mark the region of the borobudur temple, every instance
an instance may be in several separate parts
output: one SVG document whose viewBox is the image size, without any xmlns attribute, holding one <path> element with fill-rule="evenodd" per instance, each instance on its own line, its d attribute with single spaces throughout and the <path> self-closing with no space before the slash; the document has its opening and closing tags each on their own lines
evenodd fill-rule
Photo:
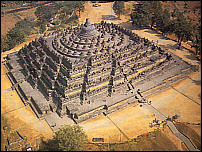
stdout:
<svg viewBox="0 0 202 152">
<path fill-rule="evenodd" d="M 71 116 L 78 119 L 83 115 L 97 108 L 102 111 L 103 107 L 109 107 L 129 97 L 128 95 L 135 96 L 130 92 L 139 88 L 143 92 L 163 84 L 172 77 L 179 75 L 184 75 L 192 70 L 192 66 L 182 60 L 167 50 L 162 48 L 145 38 L 141 38 L 130 30 L 124 28 L 119 25 L 108 23 L 103 21 L 99 23 L 91 24 L 90 19 L 86 19 L 86 23 L 73 28 L 70 27 L 62 30 L 55 31 L 37 39 L 24 46 L 18 51 L 7 55 L 5 65 L 9 71 L 7 75 L 24 103 L 30 105 L 37 116 L 42 117 L 47 114 L 55 112 L 61 117 L 65 115 Z M 82 117 L 83 120 L 88 118 Z"/>
</svg>

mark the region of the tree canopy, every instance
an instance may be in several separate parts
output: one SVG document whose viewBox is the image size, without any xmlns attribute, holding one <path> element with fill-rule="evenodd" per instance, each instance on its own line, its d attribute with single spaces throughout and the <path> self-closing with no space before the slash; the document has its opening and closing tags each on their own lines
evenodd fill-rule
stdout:
<svg viewBox="0 0 202 152">
<path fill-rule="evenodd" d="M 182 12 L 178 11 L 176 15 L 176 17 L 173 21 L 174 28 L 174 32 L 178 39 L 178 43 L 180 47 L 181 46 L 181 42 L 185 40 L 187 40 L 185 41 L 191 40 L 192 34 L 192 25 L 187 21 L 186 20 Z"/>
<path fill-rule="evenodd" d="M 156 20 L 156 25 L 157 29 L 159 29 L 162 33 L 163 35 L 169 33 L 174 30 L 172 24 L 171 20 L 170 19 L 170 14 L 168 10 L 166 9 L 161 13 L 160 14 L 157 21 Z"/>
<path fill-rule="evenodd" d="M 63 24 L 68 24 L 70 23 L 77 24 L 78 17 L 76 14 L 78 11 L 80 16 L 80 11 L 84 11 L 84 2 L 82 1 L 50 1 L 52 2 L 48 5 L 43 5 L 36 8 L 35 14 L 37 18 L 37 22 L 32 18 L 26 18 L 22 20 L 17 22 L 13 28 L 4 36 L 1 36 L 1 51 L 5 51 L 9 50 L 13 48 L 17 45 L 25 41 L 26 37 L 30 35 L 35 27 L 39 27 L 39 32 L 43 33 L 46 31 L 46 27 L 52 18 L 53 18 L 52 24 L 55 24 L 54 29 L 59 28 L 57 27 L 63 28 L 66 26 Z M 73 14 L 72 15 L 72 16 L 69 15 Z"/>
<path fill-rule="evenodd" d="M 154 26 L 160 17 L 162 12 L 162 9 L 161 2 L 157 1 L 149 1 L 150 9 L 151 7 L 150 12 L 150 18 L 149 16 L 151 24 L 151 29 L 153 26 L 153 24 Z"/>
<path fill-rule="evenodd" d="M 83 130 L 79 125 L 75 125 L 71 126 L 70 125 L 66 125 L 56 131 L 54 134 L 53 139 L 49 140 L 46 142 L 43 141 L 40 147 L 40 150 L 58 151 L 78 151 L 85 150 L 85 145 L 87 142 L 87 136 Z"/>
<path fill-rule="evenodd" d="M 58 18 L 61 24 L 66 24 L 66 21 L 69 22 L 67 23 L 71 22 L 66 20 L 69 20 L 74 21 L 78 19 L 76 16 L 76 12 L 79 12 L 79 16 L 80 16 L 80 12 L 84 10 L 84 2 L 82 1 L 52 1 L 50 5 L 45 5 L 41 6 L 36 9 L 35 14 L 36 15 L 38 19 L 39 25 L 44 24 L 44 25 L 47 24 L 47 20 L 48 22 L 52 19 L 51 18 L 58 20 Z M 72 17 L 73 16 L 75 17 Z"/>
<path fill-rule="evenodd" d="M 13 28 L 4 36 L 2 36 L 1 43 L 1 49 L 2 51 L 6 51 L 11 49 L 15 47 L 17 45 L 25 41 L 26 37 L 26 36 L 25 32 L 21 29 Z"/>
<path fill-rule="evenodd" d="M 138 28 L 151 25 L 151 29 L 154 25 L 157 29 L 161 31 L 163 35 L 169 33 L 174 33 L 176 36 L 178 41 L 178 45 L 181 46 L 181 42 L 183 41 L 187 41 L 192 39 L 194 34 L 193 28 L 191 23 L 187 21 L 188 19 L 184 17 L 184 14 L 176 7 L 170 14 L 168 10 L 163 10 L 161 4 L 161 2 L 157 1 L 138 1 L 138 3 L 134 5 L 134 9 L 132 13 L 130 14 L 132 23 L 134 26 Z M 197 40 L 199 36 L 195 36 Z"/>
<path fill-rule="evenodd" d="M 42 5 L 44 6 L 37 7 L 36 12 L 35 10 L 35 15 L 36 15 L 39 21 L 43 23 L 43 22 L 48 21 L 52 18 L 54 18 L 56 14 L 57 14 L 59 9 L 60 9 L 59 6 L 60 5 Z"/>
<path fill-rule="evenodd" d="M 192 47 L 194 47 L 196 51 L 196 55 L 201 55 L 201 24 L 193 26 L 193 32 L 192 43 L 193 41 Z"/>
<path fill-rule="evenodd" d="M 130 16 L 131 16 L 131 20 L 133 21 L 133 25 L 135 25 L 137 27 L 141 27 L 151 25 L 151 28 L 154 26 L 160 17 L 162 11 L 161 4 L 159 1 L 139 1 L 137 5 L 136 3 L 134 6 L 134 9 Z"/>
<path fill-rule="evenodd" d="M 39 31 L 40 33 L 44 33 L 46 31 L 46 27 L 43 23 L 42 25 L 41 23 Z"/>
<path fill-rule="evenodd" d="M 124 1 L 115 1 L 113 5 L 113 9 L 114 11 L 118 16 L 120 19 L 120 15 L 124 13 Z"/>
<path fill-rule="evenodd" d="M 132 13 L 130 15 L 132 22 L 133 25 L 139 28 L 147 25 L 151 23 L 150 14 L 151 10 L 148 2 L 144 1 L 140 1 L 138 4 L 134 4 L 134 9 Z"/>
<path fill-rule="evenodd" d="M 11 30 L 8 31 L 6 35 L 1 37 L 1 49 L 2 51 L 6 51 L 11 49 L 15 47 L 17 45 L 25 41 L 27 36 L 31 34 L 31 32 L 36 25 L 33 19 L 31 18 L 24 18 L 23 20 L 19 21 L 15 24 L 15 28 L 14 26 Z"/>
<path fill-rule="evenodd" d="M 33 18 L 24 18 L 23 20 L 19 21 L 15 24 L 15 28 L 18 29 L 22 29 L 26 35 L 30 35 L 33 28 L 36 27 L 36 23 L 35 23 Z"/>
</svg>

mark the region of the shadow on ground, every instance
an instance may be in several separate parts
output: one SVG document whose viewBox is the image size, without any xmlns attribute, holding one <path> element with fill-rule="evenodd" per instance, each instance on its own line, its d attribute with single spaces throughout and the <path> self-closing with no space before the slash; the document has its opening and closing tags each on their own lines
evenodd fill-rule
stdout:
<svg viewBox="0 0 202 152">
<path fill-rule="evenodd" d="M 177 44 L 171 45 L 173 44 L 167 44 L 166 46 L 162 45 L 158 45 L 160 46 L 166 48 L 164 47 L 169 48 L 175 51 L 176 48 L 177 50 L 178 46 Z"/>
<path fill-rule="evenodd" d="M 185 55 L 186 58 L 197 61 L 200 61 L 198 58 L 192 55 Z"/>
<path fill-rule="evenodd" d="M 105 20 L 121 20 L 113 15 L 102 15 L 102 19 Z"/>
<path fill-rule="evenodd" d="M 201 101 L 201 94 L 198 94 L 198 96 L 200 99 Z"/>
<path fill-rule="evenodd" d="M 158 33 L 154 30 L 145 30 L 145 32 L 152 34 L 155 36 L 156 36 L 164 40 L 171 40 L 171 39 L 166 37 L 161 34 Z M 173 41 L 173 40 L 172 39 L 172 41 Z"/>
<path fill-rule="evenodd" d="M 193 83 L 197 85 L 201 85 L 201 80 L 192 80 Z"/>
<path fill-rule="evenodd" d="M 135 29 L 131 23 L 130 21 L 126 21 L 128 22 L 123 22 L 119 24 L 121 26 L 127 29 L 134 30 L 135 30 Z"/>
</svg>

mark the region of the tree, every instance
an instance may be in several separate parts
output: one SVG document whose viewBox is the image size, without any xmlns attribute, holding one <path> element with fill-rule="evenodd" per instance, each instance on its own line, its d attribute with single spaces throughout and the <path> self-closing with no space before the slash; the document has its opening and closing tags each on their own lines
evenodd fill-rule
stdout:
<svg viewBox="0 0 202 152">
<path fill-rule="evenodd" d="M 131 20 L 133 21 L 133 25 L 136 25 L 138 27 L 150 25 L 152 30 L 152 27 L 155 25 L 159 18 L 162 12 L 161 2 L 157 1 L 139 1 L 138 4 L 136 4 L 134 5 L 134 9 L 131 15 Z"/>
<path fill-rule="evenodd" d="M 39 21 L 43 23 L 43 22 L 48 21 L 52 18 L 56 17 L 55 16 L 58 12 L 60 6 L 55 4 L 51 5 L 45 5 L 38 7 L 37 8 L 35 12 L 35 14 L 37 17 Z"/>
<path fill-rule="evenodd" d="M 84 2 L 80 1 L 75 1 L 75 8 L 78 9 L 79 13 L 79 18 L 80 16 L 80 12 L 83 11 L 84 11 Z"/>
<path fill-rule="evenodd" d="M 84 2 L 80 1 L 60 1 L 62 2 L 57 2 L 57 6 L 58 4 L 61 8 L 59 17 L 62 23 L 68 23 L 69 21 L 67 21 L 67 16 L 68 18 L 68 20 L 70 20 L 74 22 L 75 22 L 76 19 L 77 21 L 76 12 L 79 12 L 79 16 L 80 16 L 80 12 L 84 10 Z M 69 16 L 70 15 L 72 16 Z"/>
<path fill-rule="evenodd" d="M 61 128 L 54 133 L 53 139 L 49 140 L 46 142 L 42 141 L 42 143 L 40 146 L 40 150 L 58 151 L 78 151 L 85 150 L 85 145 L 87 142 L 87 136 L 81 127 L 77 125 L 69 126 L 71 125 L 65 125 L 65 126 Z"/>
<path fill-rule="evenodd" d="M 8 37 L 6 36 L 8 35 L 2 36 L 1 34 L 1 49 L 3 52 L 9 50 L 9 44 L 8 46 L 9 41 Z"/>
<path fill-rule="evenodd" d="M 79 17 L 80 15 L 80 11 L 83 11 L 84 9 L 84 2 L 80 1 L 64 1 L 62 4 L 62 6 L 66 9 L 71 11 L 72 12 L 73 10 L 74 14 L 75 14 L 78 9 L 79 12 Z"/>
<path fill-rule="evenodd" d="M 185 40 L 187 41 L 191 39 L 192 35 L 192 29 L 193 29 L 191 24 L 188 22 L 186 20 L 183 15 L 183 13 L 179 11 L 177 14 L 176 19 L 173 20 L 174 30 L 175 35 L 177 36 L 177 40 L 179 47 L 181 46 L 181 42 Z"/>
<path fill-rule="evenodd" d="M 22 29 L 26 35 L 30 35 L 32 30 L 33 30 L 34 27 L 36 27 L 36 23 L 35 23 L 33 18 L 24 18 L 23 20 L 19 21 L 15 24 L 15 28 L 18 29 Z"/>
<path fill-rule="evenodd" d="M 25 41 L 26 37 L 26 35 L 22 29 L 18 29 L 15 27 L 13 28 L 9 31 L 7 33 L 3 38 L 1 41 L 2 43 L 1 45 L 3 49 L 3 51 L 5 51 L 9 50 L 13 48 L 17 45 Z"/>
<path fill-rule="evenodd" d="M 149 25 L 151 23 L 150 16 L 149 17 L 151 10 L 148 2 L 144 1 L 139 1 L 137 5 L 136 3 L 134 6 L 134 9 L 132 13 L 130 15 L 133 26 L 134 25 L 139 28 L 145 26 Z"/>
<path fill-rule="evenodd" d="M 46 31 L 46 27 L 43 23 L 42 25 L 41 23 L 39 31 L 40 33 L 44 33 Z"/>
<path fill-rule="evenodd" d="M 201 24 L 197 25 L 196 24 L 193 28 L 194 34 L 193 32 L 192 43 L 193 43 L 191 47 L 194 47 L 195 49 L 195 54 L 197 55 L 201 55 Z"/>
<path fill-rule="evenodd" d="M 157 21 L 156 20 L 156 25 L 157 29 L 159 29 L 162 33 L 162 35 L 164 35 L 168 33 L 173 32 L 172 23 L 170 19 L 170 14 L 168 10 L 166 8 L 160 15 Z"/>
<path fill-rule="evenodd" d="M 149 5 L 151 10 L 150 11 L 150 16 L 149 14 L 150 18 L 150 22 L 151 20 L 150 26 L 151 24 L 151 30 L 154 25 L 155 25 L 162 13 L 162 11 L 161 2 L 157 1 L 149 1 L 148 4 L 149 2 L 148 6 Z"/>
<path fill-rule="evenodd" d="M 63 1 L 65 2 L 61 2 L 62 8 L 62 12 L 64 13 L 64 17 L 66 17 L 68 15 L 72 14 L 73 10 L 73 3 L 75 2 L 71 1 Z"/>
<path fill-rule="evenodd" d="M 17 45 L 25 41 L 26 37 L 31 34 L 31 32 L 36 25 L 36 23 L 35 23 L 33 18 L 25 18 L 22 20 L 18 21 L 12 29 L 8 31 L 6 35 L 2 37 L 1 42 L 1 47 L 3 51 L 5 51 L 9 50 L 13 48 Z"/>
<path fill-rule="evenodd" d="M 124 13 L 124 1 L 115 1 L 113 5 L 113 9 L 114 11 L 118 16 L 120 19 L 120 15 Z"/>
<path fill-rule="evenodd" d="M 181 13 L 179 9 L 177 7 L 172 11 L 171 16 L 173 19 L 175 18 Z"/>
</svg>

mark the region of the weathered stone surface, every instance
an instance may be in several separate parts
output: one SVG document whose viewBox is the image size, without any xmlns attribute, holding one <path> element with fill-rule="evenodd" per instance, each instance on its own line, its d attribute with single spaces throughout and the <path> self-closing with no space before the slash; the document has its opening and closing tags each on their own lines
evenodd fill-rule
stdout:
<svg viewBox="0 0 202 152">
<path fill-rule="evenodd" d="M 104 105 L 110 106 L 128 97 L 127 92 L 139 88 L 144 91 L 163 83 L 165 79 L 181 73 L 182 70 L 191 67 L 187 63 L 183 62 L 179 58 L 154 44 L 146 39 L 143 39 L 134 33 L 119 26 L 112 23 L 100 22 L 102 23 L 91 24 L 88 18 L 85 24 L 77 28 L 68 28 L 59 32 L 54 32 L 46 37 L 42 37 L 25 46 L 16 54 L 12 54 L 8 55 L 8 67 L 11 66 L 10 71 L 18 83 L 23 80 L 28 86 L 22 89 L 29 89 L 24 92 L 28 95 L 33 97 L 38 108 L 45 115 L 48 111 L 57 112 L 59 116 L 75 114 L 79 117 L 83 114 Z M 38 91 L 40 97 L 36 97 Z M 31 92 L 35 92 L 34 96 Z"/>
</svg>

